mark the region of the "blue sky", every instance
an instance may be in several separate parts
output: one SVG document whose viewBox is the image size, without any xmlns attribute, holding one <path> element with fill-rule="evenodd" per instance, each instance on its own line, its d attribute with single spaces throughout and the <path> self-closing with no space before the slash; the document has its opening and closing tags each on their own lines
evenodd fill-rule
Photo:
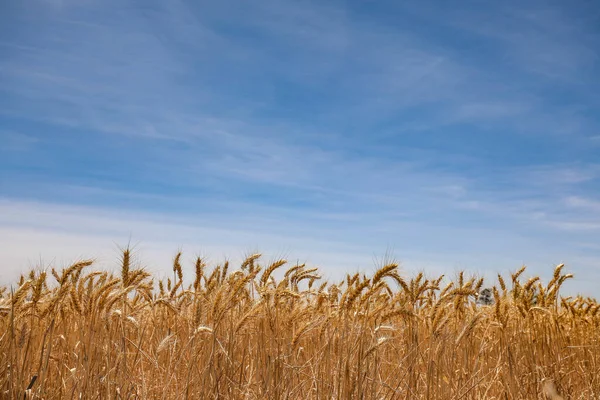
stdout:
<svg viewBox="0 0 600 400">
<path fill-rule="evenodd" d="M 64 263 L 80 256 L 97 256 L 109 265 L 116 256 L 115 243 L 138 242 L 140 262 L 167 272 L 169 259 L 181 247 L 190 258 L 200 253 L 218 262 L 225 256 L 236 259 L 253 250 L 319 265 L 330 278 L 358 269 L 370 272 L 387 251 L 397 258 L 406 270 L 453 274 L 460 268 L 490 276 L 529 265 L 531 274 L 550 275 L 553 265 L 564 261 L 577 276 L 568 289 L 598 296 L 600 277 L 600 10 L 591 2 L 527 1 L 487 2 L 305 1 L 61 0 L 25 0 L 0 4 L 0 244 L 5 281 L 38 261 Z"/>
</svg>

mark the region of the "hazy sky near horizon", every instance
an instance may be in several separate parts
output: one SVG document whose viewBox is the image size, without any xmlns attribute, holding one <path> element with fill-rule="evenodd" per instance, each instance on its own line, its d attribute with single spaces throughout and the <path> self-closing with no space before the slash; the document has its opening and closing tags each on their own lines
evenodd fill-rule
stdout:
<svg viewBox="0 0 600 400">
<path fill-rule="evenodd" d="M 139 262 L 157 272 L 168 273 L 172 256 L 181 248 L 188 260 L 200 253 L 215 262 L 257 251 L 317 265 L 331 278 L 356 270 L 370 272 L 387 252 L 401 262 L 404 270 L 454 274 L 459 268 L 489 276 L 528 265 L 528 273 L 549 277 L 555 264 L 564 262 L 575 277 L 566 290 L 600 297 L 600 8 L 590 1 L 445 2 L 441 1 L 332 1 L 23 0 L 0 1 L 0 283 L 11 282 L 32 264 L 66 264 L 80 257 L 96 257 L 108 267 L 116 265 L 118 245 L 137 244 Z"/>
</svg>

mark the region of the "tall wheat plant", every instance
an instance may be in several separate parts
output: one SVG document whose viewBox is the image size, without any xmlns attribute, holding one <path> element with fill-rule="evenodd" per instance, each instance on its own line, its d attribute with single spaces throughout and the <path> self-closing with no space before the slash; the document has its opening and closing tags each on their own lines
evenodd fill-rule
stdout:
<svg viewBox="0 0 600 400">
<path fill-rule="evenodd" d="M 600 399 L 600 304 L 592 298 L 560 296 L 560 287 L 572 275 L 563 273 L 564 265 L 557 266 L 550 281 L 545 284 L 537 277 L 523 278 L 525 268 L 489 283 L 461 272 L 452 282 L 442 277 L 428 277 L 421 273 L 411 278 L 401 275 L 396 263 L 383 266 L 371 276 L 349 275 L 341 282 L 323 282 L 317 269 L 278 260 L 263 265 L 259 254 L 251 255 L 235 270 L 227 262 L 210 269 L 202 259 L 195 260 L 194 276 L 184 276 L 180 253 L 173 259 L 173 278 L 157 281 L 144 270 L 132 266 L 130 249 L 123 250 L 120 274 L 94 270 L 92 261 L 81 261 L 61 271 L 33 271 L 8 288 L 0 289 L 0 398 L 5 399 L 540 399 Z"/>
</svg>

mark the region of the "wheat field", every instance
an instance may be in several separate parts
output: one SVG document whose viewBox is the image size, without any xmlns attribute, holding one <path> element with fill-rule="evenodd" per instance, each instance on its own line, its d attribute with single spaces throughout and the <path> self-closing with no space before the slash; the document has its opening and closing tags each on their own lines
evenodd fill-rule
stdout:
<svg viewBox="0 0 600 400">
<path fill-rule="evenodd" d="M 545 284 L 537 277 L 522 279 L 525 268 L 491 283 L 460 272 L 453 281 L 443 277 L 402 276 L 396 263 L 383 266 L 371 276 L 349 275 L 341 282 L 323 282 L 317 269 L 288 264 L 285 260 L 262 264 L 260 254 L 249 256 L 235 271 L 226 263 L 210 269 L 200 257 L 195 264 L 195 276 L 184 277 L 180 253 L 173 259 L 173 278 L 156 281 L 146 270 L 133 267 L 131 250 L 123 250 L 120 274 L 94 270 L 92 261 L 82 261 L 60 271 L 32 271 L 10 287 L 0 289 L 0 398 L 7 399 L 457 399 L 600 399 L 600 304 L 592 298 L 561 297 L 559 287 L 573 275 L 563 273 L 564 265 L 557 266 L 551 279 Z M 494 302 L 476 302 L 477 297 L 486 287 Z"/>
</svg>

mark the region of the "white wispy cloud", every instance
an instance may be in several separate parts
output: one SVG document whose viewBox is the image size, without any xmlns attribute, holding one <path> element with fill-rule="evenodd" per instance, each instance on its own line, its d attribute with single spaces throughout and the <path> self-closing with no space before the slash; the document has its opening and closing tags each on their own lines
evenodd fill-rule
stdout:
<svg viewBox="0 0 600 400">
<path fill-rule="evenodd" d="M 465 122 L 483 125 L 498 123 L 525 131 L 579 133 L 589 122 L 582 113 L 546 112 L 547 103 L 523 88 L 523 77 L 465 60 L 463 54 L 399 27 L 395 29 L 356 19 L 342 8 L 310 3 L 277 2 L 244 8 L 214 5 L 199 7 L 180 0 L 135 10 L 127 21 L 92 23 L 93 15 L 63 6 L 59 21 L 68 21 L 75 35 L 62 35 L 46 47 L 3 42 L 3 47 L 20 47 L 19 56 L 3 62 L 3 72 L 16 80 L 7 90 L 27 99 L 31 117 L 112 133 L 120 133 L 157 138 L 181 138 L 196 126 L 183 121 L 225 113 L 227 118 L 255 119 L 271 102 L 277 102 L 280 90 L 267 76 L 309 88 L 334 99 L 315 117 L 346 121 L 348 114 L 361 116 L 359 124 L 400 113 L 415 106 L 428 106 L 429 128 Z M 528 42 L 543 40 L 550 48 L 555 41 L 546 38 L 549 22 L 539 23 L 541 31 L 530 32 L 531 21 L 512 13 L 502 14 L 485 24 L 465 22 L 481 20 L 476 13 L 458 9 L 449 14 L 431 13 L 445 21 L 486 37 L 501 38 L 508 50 L 523 47 L 526 56 L 541 50 L 539 44 Z M 560 53 L 560 49 L 549 51 L 553 59 L 571 63 L 576 72 L 587 61 Z M 234 39 L 223 32 L 222 24 L 240 25 L 241 34 Z M 224 88 L 228 79 L 239 88 L 233 108 L 230 94 Z M 242 39 L 244 34 L 260 36 L 262 42 Z M 23 113 L 18 104 L 3 113 Z M 570 50 L 578 41 L 571 36 L 567 38 Z M 218 91 L 211 83 L 212 79 L 222 83 Z M 174 83 L 192 83 L 188 89 Z M 100 6 L 92 1 L 89 6 L 92 10 Z"/>
<path fill-rule="evenodd" d="M 228 258 L 237 263 L 250 252 L 261 251 L 268 257 L 286 256 L 290 261 L 308 262 L 321 267 L 325 275 L 332 279 L 341 279 L 347 271 L 371 271 L 375 266 L 374 262 L 392 249 L 391 254 L 398 258 L 407 274 L 425 269 L 428 274 L 439 274 L 464 268 L 492 279 L 495 271 L 505 272 L 518 268 L 523 262 L 530 266 L 530 273 L 540 273 L 545 277 L 551 275 L 553 263 L 572 260 L 556 258 L 560 248 L 549 252 L 539 253 L 544 246 L 527 236 L 515 237 L 514 233 L 470 228 L 414 229 L 419 225 L 414 223 L 396 224 L 394 232 L 385 226 L 379 233 L 366 221 L 360 221 L 355 234 L 347 237 L 347 226 L 323 225 L 317 230 L 307 224 L 303 228 L 300 215 L 290 220 L 267 222 L 267 212 L 233 223 L 222 216 L 211 217 L 207 215 L 182 216 L 91 207 L 54 205 L 43 203 L 2 200 L 1 205 L 0 234 L 5 272 L 3 279 L 13 281 L 16 274 L 39 264 L 60 266 L 82 257 L 96 258 L 102 268 L 114 268 L 118 260 L 118 246 L 123 246 L 130 242 L 136 245 L 140 263 L 159 275 L 168 273 L 173 254 L 181 248 L 189 259 L 200 253 L 216 263 Z M 594 276 L 592 258 L 574 257 L 569 269 L 582 277 L 574 281 L 566 290 L 595 294 L 596 286 L 587 279 Z M 374 236 L 376 244 L 366 234 Z M 443 249 L 435 252 L 426 249 Z M 406 242 L 397 241 L 402 236 Z"/>
<path fill-rule="evenodd" d="M 576 196 L 570 196 L 565 199 L 567 206 L 572 207 L 576 209 L 580 209 L 594 213 L 597 213 L 600 217 L 600 201 L 593 199 Z"/>
<path fill-rule="evenodd" d="M 496 42 L 506 54 L 515 69 L 523 69 L 532 73 L 545 75 L 547 78 L 578 82 L 598 59 L 595 47 L 598 42 L 597 35 L 585 29 L 590 20 L 583 10 L 577 16 L 575 12 L 578 8 L 560 4 L 551 4 L 540 0 L 527 3 L 511 2 L 488 4 L 484 7 L 479 7 L 473 2 L 459 7 L 452 5 L 440 7 L 432 2 L 425 2 L 410 7 L 412 11 L 440 23 L 458 28 Z"/>
</svg>

